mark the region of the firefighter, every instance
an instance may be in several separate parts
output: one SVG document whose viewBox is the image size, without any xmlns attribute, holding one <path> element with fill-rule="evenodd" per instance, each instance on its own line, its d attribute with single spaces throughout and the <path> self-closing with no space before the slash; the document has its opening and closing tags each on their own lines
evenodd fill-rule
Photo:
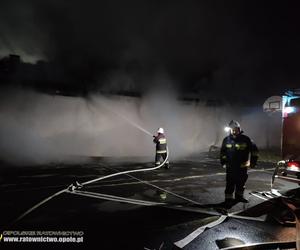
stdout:
<svg viewBox="0 0 300 250">
<path fill-rule="evenodd" d="M 235 201 L 240 202 L 247 203 L 248 201 L 244 196 L 245 183 L 246 183 L 248 176 L 247 172 L 248 168 L 252 168 L 256 165 L 258 158 L 258 150 L 255 144 L 248 136 L 244 135 L 239 123 L 233 120 L 229 124 L 230 134 L 223 139 L 220 155 L 220 160 L 221 164 L 226 170 L 226 179 L 225 198 L 225 202 L 229 202 L 234 201 L 233 193 L 235 193 Z"/>
<path fill-rule="evenodd" d="M 167 157 L 167 141 L 164 133 L 164 129 L 162 128 L 158 128 L 157 133 L 157 135 L 153 135 L 154 138 L 153 141 L 156 145 L 155 165 L 155 166 L 159 166 L 161 163 L 160 161 L 162 157 L 163 163 Z M 170 168 L 169 162 L 167 159 L 164 165 L 165 168 L 168 169 Z"/>
</svg>

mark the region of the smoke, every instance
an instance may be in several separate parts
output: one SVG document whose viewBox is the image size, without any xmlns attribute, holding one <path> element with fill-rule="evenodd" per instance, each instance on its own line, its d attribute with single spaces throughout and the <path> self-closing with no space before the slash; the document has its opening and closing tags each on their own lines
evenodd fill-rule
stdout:
<svg viewBox="0 0 300 250">
<path fill-rule="evenodd" d="M 38 24 L 35 13 L 36 11 L 34 4 L 22 1 L 10 1 L 6 2 L 2 1 L 0 5 L 0 56 L 3 57 L 9 54 L 16 54 L 20 55 L 25 62 L 35 62 L 46 58 L 46 51 L 45 46 L 48 46 L 48 39 L 49 41 L 48 33 L 43 30 Z"/>
<path fill-rule="evenodd" d="M 262 112 L 262 107 L 254 107 L 250 108 L 243 108 L 243 114 L 241 117 L 241 125 L 246 134 L 250 136 L 260 148 L 264 148 L 269 149 L 273 148 L 280 149 L 281 145 L 282 113 L 278 112 L 271 114 L 269 114 Z"/>
<path fill-rule="evenodd" d="M 126 1 L 78 1 L 66 2 L 54 0 L 41 2 L 36 0 L 24 0 L 0 1 L 0 57 L 12 53 L 21 55 L 23 60 L 32 62 L 44 58 L 59 63 L 63 71 L 71 76 L 78 75 L 84 79 L 96 79 L 112 72 L 120 72 L 136 63 L 132 69 L 136 75 L 145 74 L 145 71 L 162 67 L 174 76 L 186 80 L 177 84 L 184 87 L 187 81 L 201 90 L 206 87 L 211 91 L 225 94 L 229 98 L 242 101 L 246 98 L 251 101 L 260 97 L 260 101 L 271 95 L 280 94 L 287 88 L 296 88 L 299 81 L 299 42 L 297 13 L 298 3 L 284 3 L 269 5 L 260 2 L 260 9 L 255 2 L 228 1 L 221 3 L 214 1 L 205 2 L 192 0 L 188 1 Z M 136 89 L 136 84 L 125 78 L 130 89 Z M 209 77 L 209 84 L 203 84 L 207 73 Z M 239 89 L 243 85 L 243 90 Z"/>
<path fill-rule="evenodd" d="M 177 159 L 208 150 L 211 145 L 220 146 L 221 141 L 226 135 L 222 128 L 232 119 L 240 121 L 243 129 L 260 147 L 273 146 L 279 146 L 280 140 L 280 117 L 269 117 L 261 111 L 261 107 L 249 109 L 224 105 L 219 107 L 208 106 L 205 99 L 198 102 L 184 101 L 179 98 L 176 82 L 166 75 L 158 75 L 149 80 L 152 87 L 141 97 L 130 97 L 114 95 L 107 96 L 95 93 L 87 98 L 78 97 L 54 96 L 39 93 L 26 89 L 2 89 L 0 99 L 0 158 L 6 161 L 19 164 L 41 164 L 49 162 L 66 161 L 77 161 L 86 157 L 93 156 L 126 157 L 147 157 L 154 158 L 155 146 L 152 141 L 152 134 L 155 134 L 158 127 L 164 127 L 167 137 L 171 160 Z"/>
</svg>

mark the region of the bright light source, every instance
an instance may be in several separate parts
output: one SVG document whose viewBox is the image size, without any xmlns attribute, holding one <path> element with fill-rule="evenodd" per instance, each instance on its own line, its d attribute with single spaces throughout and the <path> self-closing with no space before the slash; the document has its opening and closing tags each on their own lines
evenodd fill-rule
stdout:
<svg viewBox="0 0 300 250">
<path fill-rule="evenodd" d="M 299 163 L 295 161 L 291 161 L 290 163 L 289 161 L 287 165 L 290 166 L 295 166 L 299 168 L 300 166 L 300 164 Z"/>
<path fill-rule="evenodd" d="M 296 111 L 295 107 L 285 107 L 284 109 L 284 113 L 288 114 L 293 113 Z"/>
<path fill-rule="evenodd" d="M 225 127 L 224 130 L 226 132 L 228 132 L 232 129 L 229 127 Z"/>
<path fill-rule="evenodd" d="M 291 171 L 294 171 L 299 172 L 300 171 L 300 167 L 299 163 L 295 162 L 288 162 L 288 164 L 287 169 Z"/>
<path fill-rule="evenodd" d="M 286 168 L 291 171 L 300 172 L 298 167 L 294 166 L 289 166 L 291 167 Z"/>
</svg>

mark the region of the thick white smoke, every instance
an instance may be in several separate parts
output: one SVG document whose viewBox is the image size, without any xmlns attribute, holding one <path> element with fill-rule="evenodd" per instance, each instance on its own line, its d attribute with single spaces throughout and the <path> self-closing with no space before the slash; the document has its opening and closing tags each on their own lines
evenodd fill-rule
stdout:
<svg viewBox="0 0 300 250">
<path fill-rule="evenodd" d="M 0 112 L 0 158 L 15 163 L 40 163 L 69 160 L 78 156 L 110 156 L 114 157 L 133 156 L 141 156 L 154 157 L 154 146 L 150 134 L 154 134 L 158 127 L 164 127 L 168 141 L 170 152 L 170 157 L 174 159 L 207 150 L 211 144 L 219 145 L 226 134 L 222 128 L 232 119 L 238 119 L 246 133 L 261 147 L 268 145 L 279 146 L 280 140 L 280 118 L 276 117 L 266 127 L 266 123 L 270 118 L 257 109 L 248 110 L 241 108 L 217 107 L 207 107 L 205 102 L 184 102 L 179 100 L 176 92 L 165 83 L 166 88 L 161 88 L 157 91 L 151 91 L 142 98 L 115 96 L 92 95 L 87 100 L 80 97 L 52 96 L 27 90 L 1 91 Z"/>
</svg>

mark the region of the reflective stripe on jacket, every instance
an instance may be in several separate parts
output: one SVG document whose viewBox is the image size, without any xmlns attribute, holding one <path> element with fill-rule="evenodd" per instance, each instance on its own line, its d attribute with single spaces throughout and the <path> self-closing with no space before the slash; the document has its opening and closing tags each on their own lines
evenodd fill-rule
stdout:
<svg viewBox="0 0 300 250">
<path fill-rule="evenodd" d="M 166 137 L 162 134 L 158 134 L 153 140 L 154 143 L 156 143 L 156 153 L 166 153 L 167 151 L 167 142 Z"/>
<path fill-rule="evenodd" d="M 258 157 L 258 150 L 256 146 L 247 135 L 240 134 L 235 137 L 231 135 L 228 136 L 224 138 L 221 149 L 220 156 L 220 161 L 222 165 L 226 164 L 231 166 L 248 167 L 255 165 L 257 161 Z"/>
</svg>

